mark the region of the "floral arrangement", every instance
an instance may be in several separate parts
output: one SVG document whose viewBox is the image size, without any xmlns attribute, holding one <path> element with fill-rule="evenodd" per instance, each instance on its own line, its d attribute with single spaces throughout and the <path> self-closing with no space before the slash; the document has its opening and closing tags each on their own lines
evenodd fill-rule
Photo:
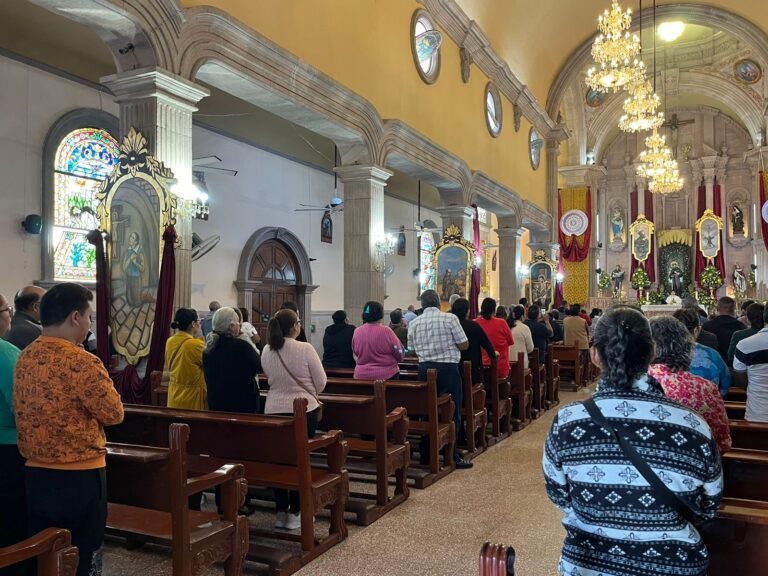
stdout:
<svg viewBox="0 0 768 576">
<path fill-rule="evenodd" d="M 697 301 L 708 309 L 712 308 L 716 303 L 716 299 L 712 296 L 706 292 L 699 290 L 696 294 Z"/>
<path fill-rule="evenodd" d="M 723 280 L 717 268 L 712 265 L 707 265 L 701 275 L 701 286 L 710 290 L 715 290 L 719 288 L 723 285 Z"/>
<path fill-rule="evenodd" d="M 757 285 L 756 276 L 756 272 L 757 266 L 753 264 L 751 266 L 751 270 L 747 278 L 747 286 L 750 288 L 755 288 Z"/>
<path fill-rule="evenodd" d="M 654 305 L 665 304 L 666 302 L 667 294 L 661 287 L 658 291 L 649 293 L 648 296 L 649 303 Z"/>
<path fill-rule="evenodd" d="M 610 276 L 605 272 L 600 272 L 598 278 L 598 287 L 600 290 L 604 290 L 608 288 L 611 284 Z"/>
<path fill-rule="evenodd" d="M 637 290 L 644 289 L 650 287 L 651 283 L 646 270 L 642 267 L 638 267 L 632 275 L 631 280 L 631 284 L 633 289 Z"/>
</svg>

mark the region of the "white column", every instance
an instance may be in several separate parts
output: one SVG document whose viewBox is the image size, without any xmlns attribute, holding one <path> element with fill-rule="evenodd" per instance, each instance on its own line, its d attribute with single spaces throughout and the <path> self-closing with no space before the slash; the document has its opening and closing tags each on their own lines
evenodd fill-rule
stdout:
<svg viewBox="0 0 768 576">
<path fill-rule="evenodd" d="M 560 142 L 555 138 L 549 138 L 546 142 L 546 175 L 547 197 L 547 203 L 548 209 L 551 214 L 557 214 L 558 172 L 558 159 L 560 152 Z M 552 231 L 552 242 L 556 241 L 558 236 L 556 225 Z"/>
<path fill-rule="evenodd" d="M 384 233 L 384 190 L 388 179 L 392 176 L 392 172 L 376 165 L 353 165 L 334 168 L 344 185 L 344 307 L 349 317 L 356 321 L 360 318 L 365 302 L 373 299 L 383 303 L 385 294 L 384 286 L 383 259 L 376 254 L 376 238 Z"/>
<path fill-rule="evenodd" d="M 120 104 L 120 127 L 121 137 L 127 134 L 132 127 L 143 134 L 147 140 L 150 153 L 172 170 L 180 185 L 192 185 L 192 114 L 197 110 L 196 103 L 210 94 L 208 90 L 165 70 L 152 67 L 139 69 L 102 78 L 101 82 L 113 92 L 115 101 Z M 176 284 L 174 302 L 175 307 L 189 307 L 191 300 L 191 218 L 178 214 L 176 228 L 180 243 L 176 251 Z"/>
<path fill-rule="evenodd" d="M 499 243 L 499 296 L 500 302 L 509 307 L 517 303 L 522 296 L 522 285 L 519 271 L 522 264 L 521 247 L 520 240 L 525 230 L 515 227 L 514 219 L 510 217 L 499 217 L 497 232 Z"/>
</svg>

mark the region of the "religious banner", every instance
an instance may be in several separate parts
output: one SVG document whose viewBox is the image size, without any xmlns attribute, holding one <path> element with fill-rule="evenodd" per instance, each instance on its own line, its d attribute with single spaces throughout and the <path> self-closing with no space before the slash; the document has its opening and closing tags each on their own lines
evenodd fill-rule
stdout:
<svg viewBox="0 0 768 576">
<path fill-rule="evenodd" d="M 555 299 L 556 277 L 555 262 L 546 257 L 546 252 L 542 249 L 537 249 L 532 260 L 528 265 L 529 271 L 528 294 L 529 302 L 533 304 L 537 303 L 545 309 L 548 309 Z"/>
<path fill-rule="evenodd" d="M 630 227 L 631 248 L 633 257 L 638 263 L 642 263 L 649 259 L 651 255 L 651 249 L 653 236 L 655 229 L 653 222 L 647 220 L 644 214 L 640 214 Z"/>
<path fill-rule="evenodd" d="M 708 261 L 714 261 L 721 249 L 721 236 L 720 232 L 723 227 L 723 220 L 711 210 L 707 209 L 696 223 L 696 230 L 698 234 L 698 249 L 704 258 Z"/>
<path fill-rule="evenodd" d="M 472 277 L 472 265 L 475 253 L 475 247 L 463 237 L 462 232 L 456 225 L 452 224 L 445 230 L 442 238 L 435 248 L 432 258 L 434 268 L 436 272 L 436 284 L 435 288 L 441 300 L 441 307 L 444 311 L 449 309 L 448 302 L 451 296 L 456 294 L 461 297 L 469 299 Z"/>
<path fill-rule="evenodd" d="M 558 237 L 561 248 L 560 252 L 563 271 L 565 277 L 563 287 L 564 297 L 570 302 L 585 304 L 589 297 L 589 277 L 591 273 L 591 268 L 588 256 L 591 242 L 592 220 L 592 213 L 591 190 L 588 186 L 584 188 L 566 189 L 558 191 Z"/>
</svg>

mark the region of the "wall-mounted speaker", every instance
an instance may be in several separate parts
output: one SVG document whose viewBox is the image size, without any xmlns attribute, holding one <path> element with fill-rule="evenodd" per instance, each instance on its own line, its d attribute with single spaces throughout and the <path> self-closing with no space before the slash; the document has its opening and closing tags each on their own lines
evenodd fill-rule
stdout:
<svg viewBox="0 0 768 576">
<path fill-rule="evenodd" d="M 31 214 L 26 216 L 25 220 L 21 224 L 23 229 L 27 232 L 31 234 L 40 234 L 42 229 L 42 216 L 35 214 Z"/>
</svg>

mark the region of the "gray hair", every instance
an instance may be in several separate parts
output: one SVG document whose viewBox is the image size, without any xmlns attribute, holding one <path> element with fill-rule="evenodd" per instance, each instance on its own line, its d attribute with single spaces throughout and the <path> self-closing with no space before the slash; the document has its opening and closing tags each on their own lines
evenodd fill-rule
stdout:
<svg viewBox="0 0 768 576">
<path fill-rule="evenodd" d="M 452 306 L 454 302 L 460 298 L 461 296 L 458 294 L 452 294 L 449 298 L 449 305 Z"/>
<path fill-rule="evenodd" d="M 212 353 L 215 349 L 222 335 L 228 334 L 229 329 L 232 324 L 240 322 L 238 314 L 234 308 L 228 307 L 220 307 L 214 314 L 212 320 L 212 330 L 206 338 L 204 353 Z"/>
<path fill-rule="evenodd" d="M 440 299 L 436 291 L 431 289 L 429 290 L 425 290 L 421 295 L 420 299 L 423 310 L 424 309 L 432 307 L 440 308 Z"/>
<path fill-rule="evenodd" d="M 694 352 L 694 342 L 691 333 L 683 322 L 671 316 L 660 316 L 649 319 L 653 339 L 656 345 L 656 357 L 651 364 L 662 364 L 674 372 L 686 372 L 690 370 Z"/>
</svg>

